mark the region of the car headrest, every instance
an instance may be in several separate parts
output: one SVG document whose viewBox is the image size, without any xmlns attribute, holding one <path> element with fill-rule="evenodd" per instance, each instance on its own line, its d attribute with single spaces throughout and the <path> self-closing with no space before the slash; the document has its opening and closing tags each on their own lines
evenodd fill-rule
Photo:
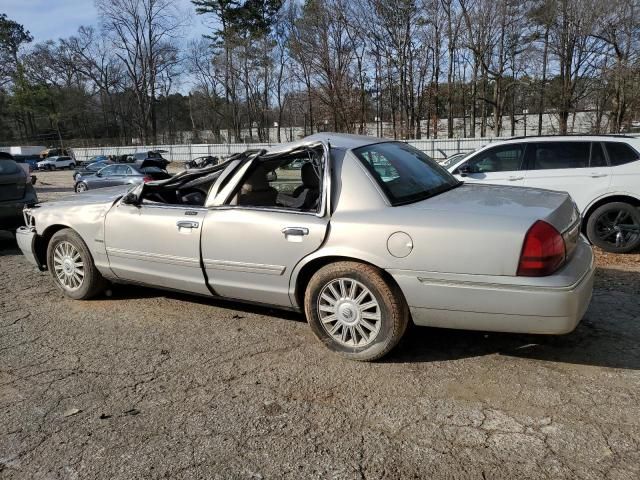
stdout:
<svg viewBox="0 0 640 480">
<path fill-rule="evenodd" d="M 311 162 L 307 162 L 302 166 L 301 171 L 301 176 L 304 186 L 310 189 L 319 189 L 319 179 L 318 174 L 314 166 Z"/>
<path fill-rule="evenodd" d="M 243 193 L 266 190 L 270 187 L 267 178 L 267 173 L 262 165 L 259 165 L 246 180 L 242 186 L 241 191 Z"/>
</svg>

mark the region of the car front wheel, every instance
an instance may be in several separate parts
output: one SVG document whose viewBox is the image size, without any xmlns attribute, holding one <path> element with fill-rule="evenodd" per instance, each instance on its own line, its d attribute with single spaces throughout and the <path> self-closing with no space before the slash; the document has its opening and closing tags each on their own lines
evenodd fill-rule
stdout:
<svg viewBox="0 0 640 480">
<path fill-rule="evenodd" d="M 349 359 L 363 361 L 372 361 L 383 357 L 396 346 L 406 331 L 409 319 L 409 311 L 401 291 L 397 286 L 386 280 L 378 269 L 372 266 L 355 262 L 337 262 L 324 267 L 314 274 L 307 287 L 305 294 L 305 313 L 312 330 L 318 339 L 334 352 Z"/>
<path fill-rule="evenodd" d="M 615 253 L 628 253 L 640 247 L 640 210 L 634 206 L 623 202 L 612 202 L 601 206 L 594 211 L 589 217 L 586 230 L 589 240 L 595 245 L 608 252 Z"/>
<path fill-rule="evenodd" d="M 88 187 L 86 183 L 82 182 L 81 182 L 76 185 L 75 190 L 78 193 L 80 193 L 88 190 Z"/>
<path fill-rule="evenodd" d="M 106 288 L 106 282 L 95 266 L 91 255 L 85 243 L 79 235 L 71 229 L 62 229 L 53 235 L 47 249 L 47 265 L 56 286 L 67 296 L 73 299 L 82 300 L 92 298 Z"/>
</svg>

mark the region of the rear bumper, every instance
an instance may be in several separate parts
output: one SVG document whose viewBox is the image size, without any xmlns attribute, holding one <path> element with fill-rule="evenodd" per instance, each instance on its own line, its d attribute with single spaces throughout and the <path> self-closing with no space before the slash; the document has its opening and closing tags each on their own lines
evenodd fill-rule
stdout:
<svg viewBox="0 0 640 480">
<path fill-rule="evenodd" d="M 32 264 L 41 270 L 45 270 L 44 266 L 39 261 L 35 253 L 35 244 L 37 236 L 35 228 L 22 226 L 16 230 L 16 238 L 19 248 L 26 259 Z"/>
<path fill-rule="evenodd" d="M 390 272 L 398 283 L 406 297 L 415 325 L 460 329 L 539 334 L 564 334 L 574 330 L 585 314 L 591 299 L 595 269 L 593 254 L 589 245 L 581 238 L 573 257 L 560 271 L 548 277 L 533 278 L 523 277 L 484 277 L 476 279 L 468 275 L 463 276 L 436 274 L 429 272 Z"/>
</svg>

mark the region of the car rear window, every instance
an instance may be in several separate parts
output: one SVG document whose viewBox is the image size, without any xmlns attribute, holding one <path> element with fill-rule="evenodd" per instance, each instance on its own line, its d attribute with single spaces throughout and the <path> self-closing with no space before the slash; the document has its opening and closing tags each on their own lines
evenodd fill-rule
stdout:
<svg viewBox="0 0 640 480">
<path fill-rule="evenodd" d="M 5 175 L 13 175 L 18 173 L 22 170 L 16 162 L 12 160 L 4 159 L 0 159 L 0 176 Z"/>
<path fill-rule="evenodd" d="M 455 187 L 461 183 L 446 170 L 424 153 L 407 144 L 399 142 L 386 142 L 365 146 L 354 150 L 354 153 L 375 179 L 393 205 L 399 205 L 414 202 L 428 198 Z"/>
<path fill-rule="evenodd" d="M 606 142 L 606 147 L 608 154 L 611 167 L 612 166 L 618 166 L 636 161 L 639 157 L 637 152 L 627 144 L 619 142 Z"/>
<path fill-rule="evenodd" d="M 532 166 L 533 170 L 586 168 L 589 166 L 590 152 L 590 142 L 577 142 L 570 141 L 566 142 L 542 142 L 535 144 L 535 148 L 532 159 Z"/>
</svg>

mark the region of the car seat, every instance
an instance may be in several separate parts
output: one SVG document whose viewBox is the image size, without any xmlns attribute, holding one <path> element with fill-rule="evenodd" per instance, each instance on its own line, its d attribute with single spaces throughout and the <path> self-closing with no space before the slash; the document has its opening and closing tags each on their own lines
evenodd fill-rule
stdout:
<svg viewBox="0 0 640 480">
<path fill-rule="evenodd" d="M 318 173 L 312 162 L 306 162 L 301 169 L 301 174 L 302 184 L 294 190 L 293 195 L 296 199 L 296 208 L 307 209 L 312 209 L 316 207 L 319 196 L 319 191 L 320 181 Z"/>
<path fill-rule="evenodd" d="M 246 180 L 242 186 L 238 196 L 237 205 L 264 206 L 275 206 L 278 193 L 276 189 L 270 186 L 267 180 L 267 172 L 262 165 L 259 165 Z"/>
</svg>

